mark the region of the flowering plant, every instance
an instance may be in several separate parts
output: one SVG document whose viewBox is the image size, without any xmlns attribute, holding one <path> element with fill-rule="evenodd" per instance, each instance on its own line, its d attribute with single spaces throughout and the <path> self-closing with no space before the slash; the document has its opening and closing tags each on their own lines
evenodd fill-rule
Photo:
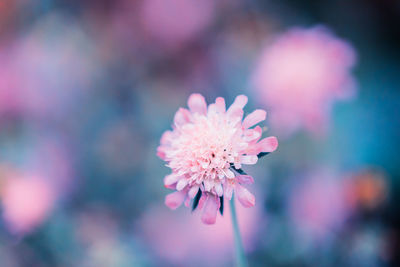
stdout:
<svg viewBox="0 0 400 267">
<path fill-rule="evenodd" d="M 288 136 L 300 129 L 305 129 L 313 134 L 322 135 L 327 129 L 332 108 L 337 101 L 350 99 L 355 96 L 357 87 L 355 80 L 351 72 L 356 62 L 356 52 L 349 42 L 335 36 L 328 28 L 321 26 L 316 26 L 311 28 L 293 28 L 281 35 L 270 45 L 263 50 L 256 68 L 253 79 L 255 90 L 261 102 L 265 103 L 273 112 L 270 121 L 273 128 L 279 132 L 281 137 L 285 135 Z"/>
<path fill-rule="evenodd" d="M 254 111 L 243 119 L 243 108 L 247 102 L 247 97 L 243 95 L 237 96 L 233 104 L 226 110 L 224 98 L 218 97 L 215 102 L 207 106 L 206 102 L 203 96 L 199 94 L 192 94 L 187 101 L 189 109 L 181 108 L 175 114 L 172 131 L 166 131 L 162 136 L 157 153 L 159 157 L 167 162 L 167 166 L 172 169 L 172 173 L 164 177 L 164 185 L 168 188 L 176 191 L 166 196 L 165 204 L 172 209 L 176 209 L 184 202 L 187 207 L 192 201 L 192 210 L 197 208 L 203 210 L 201 219 L 206 224 L 215 224 L 218 209 L 222 215 L 224 206 L 224 198 L 230 200 L 234 192 L 241 204 L 246 207 L 252 207 L 255 203 L 255 197 L 244 186 L 254 182 L 252 177 L 248 175 L 241 169 L 243 164 L 256 164 L 259 158 L 275 150 L 278 145 L 276 137 L 268 137 L 261 139 L 263 129 L 259 126 L 251 128 L 266 118 L 266 111 L 259 109 Z"/>
</svg>

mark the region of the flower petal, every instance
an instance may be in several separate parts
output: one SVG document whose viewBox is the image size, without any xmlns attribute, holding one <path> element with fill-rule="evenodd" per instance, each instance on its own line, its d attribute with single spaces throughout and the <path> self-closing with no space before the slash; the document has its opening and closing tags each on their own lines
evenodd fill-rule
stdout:
<svg viewBox="0 0 400 267">
<path fill-rule="evenodd" d="M 176 188 L 179 191 L 183 190 L 188 183 L 188 180 L 185 178 L 180 179 L 177 183 Z"/>
<path fill-rule="evenodd" d="M 213 187 L 215 188 L 215 192 L 216 192 L 218 196 L 222 196 L 223 195 L 223 191 L 222 184 L 218 183 L 220 184 L 217 184 Z"/>
<path fill-rule="evenodd" d="M 161 146 L 160 145 L 157 149 L 157 155 L 160 159 L 165 160 L 166 158 L 165 147 Z"/>
<path fill-rule="evenodd" d="M 264 110 L 258 109 L 247 115 L 243 121 L 242 126 L 246 129 L 266 119 L 266 111 Z"/>
<path fill-rule="evenodd" d="M 255 205 L 255 199 L 254 195 L 249 192 L 246 188 L 238 184 L 236 184 L 235 188 L 235 192 L 237 195 L 239 202 L 245 207 L 251 207 Z"/>
<path fill-rule="evenodd" d="M 214 195 L 208 195 L 206 202 L 204 206 L 202 215 L 201 219 L 203 223 L 208 224 L 213 224 L 216 222 L 216 218 L 218 210 L 220 206 L 220 203 L 219 198 Z"/>
<path fill-rule="evenodd" d="M 172 131 L 165 131 L 162 136 L 160 140 L 160 144 L 161 144 L 157 149 L 157 156 L 164 160 L 165 160 L 166 156 L 165 149 L 166 151 L 166 148 L 171 142 L 173 134 Z"/>
<path fill-rule="evenodd" d="M 241 163 L 243 164 L 252 165 L 257 163 L 258 157 L 255 155 L 245 155 L 241 157 Z"/>
<path fill-rule="evenodd" d="M 201 210 L 203 207 L 206 201 L 207 197 L 207 195 L 203 193 L 200 198 L 199 202 L 198 203 L 198 210 Z"/>
<path fill-rule="evenodd" d="M 216 105 L 218 112 L 223 113 L 226 111 L 226 106 L 224 98 L 220 97 L 217 97 L 216 100 Z"/>
<path fill-rule="evenodd" d="M 261 136 L 261 132 L 260 132 L 257 127 L 257 130 L 255 129 L 249 129 L 245 130 L 243 134 L 244 134 L 243 140 L 247 142 L 252 142 L 250 141 L 258 140 Z M 258 127 L 260 126 L 256 126 Z"/>
<path fill-rule="evenodd" d="M 218 113 L 218 106 L 217 108 L 216 104 L 210 104 L 208 107 L 207 115 L 208 117 L 213 116 L 213 115 Z"/>
<path fill-rule="evenodd" d="M 263 131 L 261 127 L 259 126 L 257 126 L 252 129 L 253 130 L 255 131 L 258 132 L 259 136 L 261 137 Z"/>
<path fill-rule="evenodd" d="M 172 131 L 165 131 L 161 137 L 160 142 L 162 145 L 169 144 L 171 142 L 172 136 L 173 135 Z"/>
<path fill-rule="evenodd" d="M 228 114 L 228 117 L 231 123 L 234 125 L 242 120 L 243 116 L 243 109 L 240 108 L 240 107 L 236 107 L 232 109 L 231 110 Z"/>
<path fill-rule="evenodd" d="M 254 180 L 252 176 L 248 175 L 238 175 L 240 176 L 236 176 L 237 181 L 242 184 L 253 184 L 254 182 Z"/>
<path fill-rule="evenodd" d="M 177 183 L 177 182 L 180 178 L 180 177 L 174 174 L 172 174 L 165 176 L 164 181 L 164 183 L 165 187 L 169 188 L 176 183 Z"/>
<path fill-rule="evenodd" d="M 225 169 L 224 172 L 226 175 L 226 177 L 230 178 L 234 178 L 235 176 L 235 174 L 229 169 Z"/>
<path fill-rule="evenodd" d="M 231 200 L 233 191 L 233 185 L 227 182 L 224 185 L 224 197 L 229 200 Z"/>
<path fill-rule="evenodd" d="M 238 95 L 240 96 L 237 96 L 232 104 L 229 108 L 227 112 L 230 113 L 232 110 L 233 109 L 237 107 L 241 109 L 246 105 L 248 100 L 247 96 L 243 95 Z"/>
<path fill-rule="evenodd" d="M 257 143 L 258 148 L 259 152 L 272 152 L 276 150 L 278 146 L 278 141 L 276 137 L 272 136 L 263 139 Z"/>
<path fill-rule="evenodd" d="M 167 195 L 165 199 L 165 205 L 169 207 L 171 209 L 177 209 L 183 202 L 185 198 L 185 192 L 181 191 L 177 191 Z"/>
<path fill-rule="evenodd" d="M 188 100 L 188 106 L 191 112 L 194 113 L 198 113 L 204 115 L 206 114 L 207 110 L 207 106 L 206 102 L 204 98 L 201 94 L 191 94 Z"/>
<path fill-rule="evenodd" d="M 188 194 L 188 196 L 192 199 L 195 197 L 199 189 L 199 186 L 193 186 L 189 189 Z"/>
<path fill-rule="evenodd" d="M 203 180 L 203 183 L 205 191 L 210 191 L 214 185 L 214 184 L 213 182 L 209 180 L 205 180 L 204 182 Z"/>
<path fill-rule="evenodd" d="M 189 122 L 190 120 L 190 114 L 189 110 L 182 108 L 180 108 L 175 114 L 174 119 L 174 123 L 176 126 L 180 126 L 185 124 Z"/>
</svg>

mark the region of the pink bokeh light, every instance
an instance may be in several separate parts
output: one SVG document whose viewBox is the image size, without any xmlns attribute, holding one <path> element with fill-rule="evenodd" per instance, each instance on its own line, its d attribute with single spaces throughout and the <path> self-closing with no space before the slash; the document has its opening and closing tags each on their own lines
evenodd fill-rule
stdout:
<svg viewBox="0 0 400 267">
<path fill-rule="evenodd" d="M 44 221 L 48 216 L 54 206 L 55 198 L 56 200 L 54 189 L 49 182 L 41 177 L 30 174 L 21 174 L 13 173 L 8 177 L 6 178 L 1 191 L 1 195 L 3 210 L 3 217 L 10 232 L 17 234 L 25 234 L 30 232 Z"/>
<path fill-rule="evenodd" d="M 329 236 L 340 228 L 353 211 L 354 206 L 348 197 L 347 188 L 347 184 L 342 178 L 327 170 L 321 170 L 311 174 L 298 186 L 291 192 L 291 196 L 289 202 L 289 212 L 297 230 L 301 233 L 307 236 L 318 240 Z"/>
<path fill-rule="evenodd" d="M 140 17 L 144 29 L 156 42 L 160 42 L 168 48 L 173 48 L 178 47 L 184 43 L 194 38 L 207 28 L 211 23 L 215 14 L 215 5 L 213 1 L 207 0 L 203 1 L 187 0 L 174 0 L 170 1 L 156 0 L 143 1 Z"/>
<path fill-rule="evenodd" d="M 176 264 L 194 261 L 198 263 L 212 263 L 213 265 L 225 263 L 233 261 L 233 239 L 231 217 L 229 206 L 229 202 L 225 200 L 225 210 L 223 216 L 218 215 L 218 219 L 216 223 L 212 225 L 206 225 L 202 223 L 200 219 L 201 213 L 197 211 L 191 214 L 181 209 L 173 212 L 168 210 L 163 207 L 156 206 L 148 210 L 141 219 L 139 223 L 140 235 L 150 246 L 159 257 L 168 261 Z M 253 249 L 259 228 L 266 224 L 266 218 L 262 216 L 258 206 L 248 209 L 236 203 L 239 226 L 244 244 L 245 250 L 250 251 Z"/>
<path fill-rule="evenodd" d="M 334 101 L 348 99 L 355 95 L 356 89 L 355 81 L 350 72 L 356 61 L 355 51 L 349 43 L 336 37 L 326 28 L 319 26 L 310 29 L 294 28 L 278 37 L 272 44 L 267 46 L 262 53 L 253 77 L 254 87 L 262 102 L 271 109 L 271 123 L 273 128 L 278 130 L 283 136 L 287 136 L 299 129 L 303 128 L 317 135 L 324 133 L 329 123 L 330 114 Z"/>
</svg>

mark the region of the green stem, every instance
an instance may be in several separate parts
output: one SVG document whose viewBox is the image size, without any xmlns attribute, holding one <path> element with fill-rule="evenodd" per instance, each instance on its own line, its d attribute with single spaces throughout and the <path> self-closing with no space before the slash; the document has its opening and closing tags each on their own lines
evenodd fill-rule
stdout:
<svg viewBox="0 0 400 267">
<path fill-rule="evenodd" d="M 237 267 L 243 267 L 247 266 L 247 265 L 243 248 L 242 243 L 236 212 L 235 205 L 234 195 L 232 195 L 232 199 L 230 201 L 231 216 L 233 229 L 235 245 L 235 247 L 236 263 Z"/>
</svg>

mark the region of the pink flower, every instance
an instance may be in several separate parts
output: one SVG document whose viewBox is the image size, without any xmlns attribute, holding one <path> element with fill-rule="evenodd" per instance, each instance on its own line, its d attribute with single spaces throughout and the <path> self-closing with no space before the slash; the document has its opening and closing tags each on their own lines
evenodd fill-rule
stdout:
<svg viewBox="0 0 400 267">
<path fill-rule="evenodd" d="M 315 27 L 310 29 L 294 28 L 277 38 L 274 43 L 266 48 L 262 54 L 253 78 L 254 85 L 263 102 L 271 108 L 271 124 L 279 130 L 288 135 L 302 127 L 314 133 L 321 133 L 326 127 L 334 100 L 351 98 L 355 92 L 355 81 L 349 72 L 355 63 L 355 51 L 347 42 L 337 38 L 324 27 Z"/>
<path fill-rule="evenodd" d="M 214 1 L 206 0 L 201 1 L 189 0 L 173 0 L 169 1 L 159 0 L 148 0 L 143 2 L 143 5 L 141 9 L 140 19 L 146 33 L 156 41 L 155 43 L 161 43 L 164 47 L 171 48 L 175 48 L 194 38 L 202 32 L 213 21 L 215 10 Z"/>
<path fill-rule="evenodd" d="M 15 49 L 14 46 L 8 47 L 4 47 L 0 46 L 0 113 L 2 116 L 9 113 L 14 114 L 18 114 L 22 109 L 21 91 L 21 87 L 22 83 L 17 71 L 15 70 L 14 63 L 15 57 L 14 59 L 13 54 Z"/>
<path fill-rule="evenodd" d="M 172 173 L 164 178 L 164 183 L 167 188 L 173 189 L 177 191 L 166 196 L 165 204 L 172 209 L 176 209 L 185 201 L 188 206 L 191 199 L 195 199 L 193 207 L 203 208 L 202 221 L 207 224 L 215 223 L 217 213 L 221 205 L 221 200 L 225 194 L 226 198 L 231 199 L 233 189 L 240 202 L 247 207 L 252 207 L 255 203 L 254 196 L 241 185 L 252 183 L 253 179 L 247 175 L 235 176 L 234 171 L 243 174 L 241 170 L 242 164 L 256 164 L 259 154 L 273 152 L 277 147 L 278 143 L 276 137 L 268 137 L 261 140 L 262 131 L 260 126 L 252 127 L 266 118 L 266 112 L 262 110 L 255 110 L 243 119 L 243 108 L 247 102 L 247 97 L 243 95 L 238 96 L 227 111 L 224 98 L 218 97 L 215 102 L 207 107 L 204 97 L 199 94 L 193 94 L 189 97 L 188 104 L 189 109 L 180 108 L 175 115 L 172 131 L 166 131 L 161 138 L 161 144 L 158 148 L 158 156 L 167 162 L 167 166 L 172 169 Z"/>
<path fill-rule="evenodd" d="M 24 234 L 29 232 L 45 220 L 54 205 L 55 195 L 52 186 L 43 179 L 34 176 L 30 177 L 21 176 L 15 176 L 7 178 L 1 192 L 3 213 L 3 217 L 10 231 L 16 234 Z"/>
<path fill-rule="evenodd" d="M 316 172 L 311 175 L 298 187 L 292 192 L 290 202 L 290 213 L 293 220 L 296 224 L 298 230 L 306 236 L 318 239 L 326 237 L 338 230 L 342 225 L 351 213 L 353 209 L 353 205 L 347 196 L 347 192 L 346 183 L 339 177 L 325 170 Z"/>
<path fill-rule="evenodd" d="M 80 28 L 61 16 L 54 14 L 41 18 L 26 35 L 7 46 L 0 46 L 0 113 L 10 112 L 27 117 L 49 117 L 68 115 L 71 109 L 85 97 L 85 90 L 90 89 L 92 75 L 95 67 L 95 59 L 92 53 L 87 53 L 90 49 L 92 43 Z"/>
</svg>

